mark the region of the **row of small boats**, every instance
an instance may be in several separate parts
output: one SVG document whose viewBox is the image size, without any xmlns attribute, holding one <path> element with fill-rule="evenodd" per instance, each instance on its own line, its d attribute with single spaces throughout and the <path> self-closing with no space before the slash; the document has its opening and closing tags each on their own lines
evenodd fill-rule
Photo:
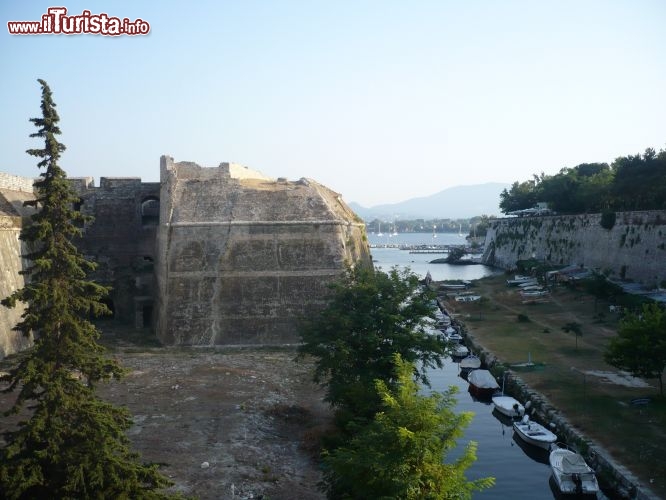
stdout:
<svg viewBox="0 0 666 500">
<path fill-rule="evenodd" d="M 594 471 L 585 461 L 581 455 L 563 445 L 557 444 L 557 435 L 549 429 L 530 418 L 526 412 L 529 407 L 529 403 L 525 406 L 513 397 L 505 395 L 503 389 L 499 392 L 500 387 L 497 381 L 489 371 L 480 368 L 470 370 L 466 376 L 471 394 L 479 399 L 490 398 L 495 411 L 511 420 L 513 429 L 517 437 L 529 445 L 549 452 L 548 460 L 555 483 L 562 494 L 591 495 L 595 494 L 600 490 Z M 461 369 L 466 358 L 460 361 Z M 468 360 L 467 364 L 475 364 Z"/>
<path fill-rule="evenodd" d="M 585 461 L 581 455 L 563 445 L 557 444 L 557 435 L 549 429 L 530 418 L 527 413 L 530 403 L 524 405 L 514 398 L 504 394 L 504 378 L 502 378 L 502 388 L 490 371 L 481 368 L 482 363 L 479 357 L 471 353 L 464 343 L 459 331 L 454 327 L 448 314 L 438 310 L 436 317 L 436 326 L 449 343 L 451 357 L 458 362 L 461 375 L 468 380 L 470 394 L 479 399 L 490 399 L 495 411 L 511 420 L 515 435 L 528 445 L 548 452 L 548 460 L 555 483 L 562 494 L 593 495 L 600 490 L 594 471 Z M 516 276 L 516 283 L 506 283 L 516 285 L 523 285 L 528 281 L 528 277 Z"/>
</svg>

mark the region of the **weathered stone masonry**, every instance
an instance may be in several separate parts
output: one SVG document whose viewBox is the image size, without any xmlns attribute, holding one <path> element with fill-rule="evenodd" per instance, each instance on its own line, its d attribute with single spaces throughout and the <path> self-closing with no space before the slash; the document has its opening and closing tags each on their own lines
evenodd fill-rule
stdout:
<svg viewBox="0 0 666 500">
<path fill-rule="evenodd" d="M 23 202 L 34 198 L 32 185 L 33 180 L 7 174 L 0 173 L 0 299 L 8 296 L 15 290 L 25 286 L 23 276 L 18 272 L 25 268 L 26 262 L 20 257 L 29 250 L 19 238 L 24 219 L 33 213 L 32 209 L 23 206 Z M 24 309 L 19 306 L 10 310 L 0 305 L 0 359 L 7 355 L 18 351 L 30 345 L 31 340 L 12 330 L 20 320 Z"/>
<path fill-rule="evenodd" d="M 152 328 L 166 344 L 277 344 L 296 341 L 295 328 L 299 317 L 309 315 L 322 306 L 329 282 L 340 274 L 346 262 L 370 262 L 364 226 L 336 193 L 307 178 L 292 183 L 283 179 L 273 180 L 240 165 L 224 163 L 215 168 L 203 168 L 191 162 L 174 163 L 172 158 L 162 157 L 160 183 L 142 183 L 139 178 L 101 178 L 99 187 L 94 186 L 92 178 L 70 179 L 80 199 L 77 208 L 94 217 L 94 223 L 86 225 L 80 247 L 84 254 L 99 265 L 92 278 L 113 286 L 109 304 L 115 315 L 106 321 L 128 323 L 138 328 Z M 24 267 L 18 237 L 26 212 L 21 202 L 33 197 L 32 180 L 0 173 L 0 265 L 3 273 L 0 294 L 4 297 L 24 284 L 18 271 Z M 22 311 L 2 308 L 0 315 L 0 358 L 27 345 L 11 331 Z"/>
<path fill-rule="evenodd" d="M 498 219 L 492 223 L 486 235 L 484 262 L 505 269 L 514 269 L 517 261 L 532 258 L 554 265 L 578 265 L 608 273 L 613 278 L 629 279 L 651 286 L 657 286 L 666 280 L 666 211 L 637 211 L 633 212 L 617 212 L 615 222 L 610 230 L 601 226 L 601 214 L 588 214 Z"/>
<path fill-rule="evenodd" d="M 299 317 L 310 315 L 322 305 L 328 284 L 340 273 L 346 262 L 369 261 L 369 253 L 364 237 L 364 226 L 334 192 L 311 180 L 305 179 L 296 182 L 272 181 L 255 172 L 237 165 L 224 163 L 214 169 L 207 169 L 191 163 L 174 163 L 171 158 L 163 157 L 161 168 L 162 191 L 158 245 L 160 252 L 158 258 L 159 311 L 158 332 L 163 342 L 179 344 L 253 344 L 293 342 Z"/>
</svg>

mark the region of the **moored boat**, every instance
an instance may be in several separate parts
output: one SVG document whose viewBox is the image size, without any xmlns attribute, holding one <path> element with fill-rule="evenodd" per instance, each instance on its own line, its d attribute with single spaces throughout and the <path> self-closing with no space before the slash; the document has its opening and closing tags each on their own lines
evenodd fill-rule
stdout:
<svg viewBox="0 0 666 500">
<path fill-rule="evenodd" d="M 505 395 L 505 385 L 508 373 L 510 372 L 504 371 L 502 378 L 502 388 L 500 394 L 494 394 L 492 398 L 492 402 L 495 409 L 497 411 L 513 420 L 517 418 L 521 418 L 525 413 L 526 407 L 513 397 Z M 531 405 L 528 402 L 526 406 Z"/>
<path fill-rule="evenodd" d="M 549 461 L 552 471 L 553 477 L 558 488 L 562 494 L 574 494 L 581 495 L 596 494 L 599 490 L 599 486 L 594 471 L 585 461 L 581 455 L 567 448 L 557 447 L 550 452 Z"/>
<path fill-rule="evenodd" d="M 471 354 L 466 357 L 460 360 L 459 367 L 461 371 L 467 371 L 467 372 L 481 368 L 481 360 L 475 354 Z"/>
<path fill-rule="evenodd" d="M 518 285 L 537 280 L 533 277 L 529 276 L 517 275 L 515 275 L 514 279 L 507 280 L 506 282 L 508 286 L 518 286 Z"/>
<path fill-rule="evenodd" d="M 446 339 L 446 340 L 451 341 L 458 342 L 462 342 L 463 338 L 454 327 L 449 326 L 443 332 Z"/>
<path fill-rule="evenodd" d="M 510 396 L 500 395 L 492 396 L 492 402 L 495 409 L 508 417 L 515 418 L 519 418 L 523 416 L 525 412 L 524 406 L 514 398 Z"/>
<path fill-rule="evenodd" d="M 469 372 L 467 379 L 470 385 L 470 392 L 479 399 L 484 398 L 491 398 L 493 394 L 499 390 L 499 385 L 492 374 L 487 370 L 481 369 L 477 369 Z"/>
<path fill-rule="evenodd" d="M 456 343 L 456 344 L 451 347 L 450 354 L 452 358 L 456 358 L 459 359 L 467 357 L 470 353 L 469 349 L 463 344 Z"/>
<path fill-rule="evenodd" d="M 557 436 L 552 432 L 540 424 L 534 421 L 531 421 L 528 415 L 524 415 L 522 419 L 513 423 L 514 430 L 518 436 L 528 443 L 544 449 L 549 449 L 551 444 L 557 442 Z"/>
</svg>

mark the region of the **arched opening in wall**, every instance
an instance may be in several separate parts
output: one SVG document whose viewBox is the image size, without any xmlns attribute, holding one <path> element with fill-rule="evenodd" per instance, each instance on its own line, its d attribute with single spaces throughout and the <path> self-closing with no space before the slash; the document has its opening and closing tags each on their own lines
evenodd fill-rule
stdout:
<svg viewBox="0 0 666 500">
<path fill-rule="evenodd" d="M 79 212 L 80 213 L 84 204 L 84 200 L 80 198 L 79 198 L 73 203 L 72 207 L 75 212 Z M 83 228 L 85 224 L 83 220 L 76 220 L 75 219 L 74 224 L 76 227 Z"/>
<path fill-rule="evenodd" d="M 152 257 L 144 255 L 141 260 L 140 271 L 144 273 L 149 273 L 153 272 L 154 266 L 154 260 Z"/>
<path fill-rule="evenodd" d="M 139 275 L 150 273 L 152 273 L 154 268 L 154 258 L 149 255 L 143 255 L 141 256 L 135 256 L 132 261 L 131 266 L 133 272 Z"/>
<path fill-rule="evenodd" d="M 142 308 L 142 325 L 144 328 L 148 328 L 152 326 L 153 304 L 149 303 L 150 304 L 144 304 Z"/>
<path fill-rule="evenodd" d="M 155 226 L 159 224 L 159 218 L 160 204 L 159 199 L 154 197 L 150 197 L 143 200 L 141 204 L 141 220 L 142 226 Z"/>
</svg>

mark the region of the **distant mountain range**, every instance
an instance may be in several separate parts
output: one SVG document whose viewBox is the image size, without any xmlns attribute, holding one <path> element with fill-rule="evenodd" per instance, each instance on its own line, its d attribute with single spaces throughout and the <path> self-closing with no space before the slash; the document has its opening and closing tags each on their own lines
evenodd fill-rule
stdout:
<svg viewBox="0 0 666 500">
<path fill-rule="evenodd" d="M 437 218 L 464 219 L 482 215 L 500 215 L 499 204 L 501 190 L 510 188 L 510 184 L 500 183 L 487 183 L 483 184 L 451 187 L 429 196 L 410 199 L 399 203 L 378 205 L 368 208 L 362 206 L 355 202 L 348 203 L 358 216 L 367 221 L 375 219 L 390 220 L 432 219 Z"/>
</svg>

